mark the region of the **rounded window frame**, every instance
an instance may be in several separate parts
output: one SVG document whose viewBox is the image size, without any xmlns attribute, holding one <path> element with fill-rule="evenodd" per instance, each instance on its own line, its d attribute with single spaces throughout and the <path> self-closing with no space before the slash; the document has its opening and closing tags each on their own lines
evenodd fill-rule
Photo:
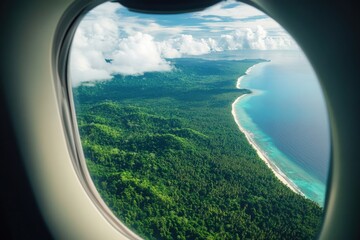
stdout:
<svg viewBox="0 0 360 240">
<path fill-rule="evenodd" d="M 82 19 L 88 12 L 97 6 L 108 1 L 106 0 L 95 0 L 93 1 L 76 1 L 69 7 L 60 20 L 57 28 L 52 51 L 55 58 L 53 58 L 53 66 L 55 66 L 53 70 L 55 76 L 57 76 L 55 83 L 57 101 L 59 102 L 60 113 L 64 128 L 64 133 L 72 164 L 79 180 L 87 195 L 98 210 L 109 223 L 121 234 L 129 239 L 142 239 L 118 219 L 103 200 L 96 188 L 90 176 L 87 166 L 81 142 L 76 116 L 71 84 L 69 80 L 68 71 L 68 65 L 71 46 L 76 30 Z"/>
<path fill-rule="evenodd" d="M 53 56 L 53 71 L 55 78 L 55 83 L 57 102 L 59 103 L 60 113 L 64 128 L 64 133 L 69 151 L 70 157 L 76 174 L 79 179 L 82 186 L 89 197 L 98 210 L 113 227 L 121 234 L 129 239 L 142 239 L 124 224 L 113 214 L 111 210 L 103 200 L 93 182 L 87 167 L 80 137 L 73 98 L 72 89 L 68 74 L 68 65 L 71 46 L 76 31 L 83 17 L 94 8 L 106 2 L 112 2 L 107 0 L 75 0 L 62 16 L 59 22 L 55 33 L 52 52 Z M 330 185 L 333 160 L 333 136 L 330 136 L 331 145 L 329 177 L 326 192 L 324 214 L 321 225 L 319 229 L 317 238 L 320 238 L 322 232 L 325 224 L 329 197 L 332 190 Z M 279 22 L 265 11 L 251 1 L 247 0 L 236 0 L 262 11 L 273 19 L 274 21 Z M 222 1 L 220 0 L 209 1 L 209 7 Z M 190 12 L 200 10 L 196 8 L 185 9 L 185 12 Z M 151 12 L 154 10 L 146 11 L 141 10 L 138 12 Z M 166 9 L 163 13 L 169 13 Z M 317 69 L 311 64 L 315 71 Z M 113 2 L 122 2 L 114 0 Z M 296 41 L 297 39 L 291 35 Z M 330 129 L 332 125 L 330 121 Z"/>
</svg>

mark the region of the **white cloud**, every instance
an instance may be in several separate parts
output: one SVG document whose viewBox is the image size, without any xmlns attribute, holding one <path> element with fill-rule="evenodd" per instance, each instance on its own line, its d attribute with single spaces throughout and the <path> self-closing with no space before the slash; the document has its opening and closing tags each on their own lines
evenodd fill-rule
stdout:
<svg viewBox="0 0 360 240">
<path fill-rule="evenodd" d="M 84 81 L 89 81 L 111 79 L 111 73 L 106 70 L 106 63 L 104 59 L 106 58 L 105 54 L 110 54 L 115 43 L 111 37 L 107 37 L 103 40 L 101 36 L 104 36 L 104 28 L 102 28 L 100 22 L 95 25 L 89 25 L 86 21 L 81 23 L 75 34 L 70 54 L 70 58 L 69 65 L 70 70 L 69 75 L 73 85 L 77 85 Z M 102 30 L 100 35 L 96 33 L 99 29 L 103 29 Z M 105 33 L 105 36 L 110 36 L 110 35 Z"/>
<path fill-rule="evenodd" d="M 226 34 L 222 35 L 219 41 L 219 46 L 223 50 L 251 49 L 256 50 L 264 50 L 285 49 L 292 49 L 294 44 L 292 38 L 285 36 L 272 37 L 267 35 L 267 33 L 263 27 L 259 25 L 256 29 L 236 30 L 230 34 Z"/>
<path fill-rule="evenodd" d="M 269 21 L 269 18 L 259 19 L 249 22 L 244 22 L 240 20 L 220 22 L 218 17 L 225 17 L 242 19 L 262 15 L 259 11 L 242 4 L 234 8 L 227 8 L 229 3 L 222 3 L 196 15 L 199 18 L 208 18 L 212 21 L 202 21 L 200 26 L 162 26 L 154 20 L 127 16 L 123 13 L 119 14 L 119 10 L 123 10 L 119 4 L 113 3 L 107 3 L 99 6 L 87 14 L 80 24 L 75 34 L 70 55 L 69 75 L 74 86 L 78 86 L 81 82 L 111 79 L 114 74 L 131 75 L 137 75 L 154 71 L 170 71 L 172 67 L 166 58 L 177 58 L 187 55 L 200 55 L 215 51 L 247 49 L 261 50 L 278 49 L 293 49 L 296 45 L 290 36 L 273 20 Z M 270 30 L 273 35 L 269 35 L 267 30 Z M 184 32 L 191 32 L 191 34 L 184 34 Z M 218 16 L 215 20 L 212 15 Z M 210 31 L 211 35 L 206 36 Z M 263 23 L 255 25 L 255 23 Z"/>
<path fill-rule="evenodd" d="M 112 17 L 116 16 L 116 12 L 123 7 L 117 3 L 106 2 L 106 3 L 98 5 L 98 6 L 93 9 L 88 13 L 87 12 L 86 18 L 90 19 L 92 18 L 97 19 L 95 18 L 107 16 L 108 17 Z"/>
<path fill-rule="evenodd" d="M 137 32 L 132 29 L 130 36 L 120 37 L 123 33 L 123 29 L 119 25 L 123 23 L 119 21 L 115 11 L 119 8 L 119 4 L 110 3 L 106 3 L 92 10 L 81 22 L 75 34 L 70 54 L 69 69 L 69 76 L 72 82 L 73 86 L 78 86 L 81 82 L 103 80 L 110 80 L 114 74 L 133 75 L 143 74 L 144 72 L 157 71 L 167 71 L 171 70 L 171 66 L 162 56 L 157 44 L 151 35 L 145 33 Z M 111 60 L 107 62 L 106 59 Z"/>
<path fill-rule="evenodd" d="M 118 27 L 122 29 L 120 30 L 122 31 L 128 35 L 131 35 L 137 32 L 140 32 L 149 34 L 153 36 L 161 35 L 162 36 L 167 37 L 181 34 L 181 33 L 187 29 L 188 29 L 188 27 L 180 26 L 163 26 L 155 22 L 155 20 L 147 19 L 141 19 L 141 17 L 137 17 L 119 16 Z M 196 30 L 196 27 L 193 27 L 194 30 Z"/>
<path fill-rule="evenodd" d="M 145 72 L 158 71 L 167 71 L 171 70 L 170 64 L 161 56 L 161 52 L 152 36 L 138 32 L 131 36 L 124 38 L 120 38 L 115 42 L 111 39 L 106 38 L 102 39 L 95 35 L 91 38 L 87 38 L 84 33 L 84 28 L 81 28 L 76 34 L 70 56 L 70 77 L 75 87 L 82 82 L 87 81 L 104 80 L 111 79 L 113 74 L 132 75 L 139 75 Z"/>
<path fill-rule="evenodd" d="M 208 21 L 222 21 L 222 19 L 218 17 L 205 17 L 202 19 L 206 19 Z"/>
<path fill-rule="evenodd" d="M 81 82 L 88 81 L 93 81 L 111 79 L 110 73 L 106 68 L 104 58 L 101 54 L 101 52 L 95 51 L 87 52 L 90 54 L 86 54 L 80 50 L 74 49 L 71 53 L 70 63 L 69 61 L 70 70 L 69 75 L 73 86 L 78 86 Z"/>
<path fill-rule="evenodd" d="M 166 41 L 162 41 L 157 43 L 158 48 L 160 51 L 162 56 L 166 58 L 178 58 L 184 55 L 201 55 L 209 53 L 212 51 L 221 51 L 222 49 L 218 46 L 218 42 L 212 38 L 206 38 L 208 39 L 202 38 L 198 39 L 193 37 L 192 35 L 187 35 L 183 34 L 178 37 L 172 38 Z"/>
<path fill-rule="evenodd" d="M 127 75 L 137 75 L 145 73 L 143 72 L 160 71 L 167 71 L 171 70 L 171 66 L 165 59 L 161 57 L 159 49 L 154 41 L 152 36 L 138 32 L 134 35 L 120 40 L 118 47 L 114 52 L 112 56 L 113 61 L 112 61 L 110 69 L 113 73 L 117 73 Z"/>
<path fill-rule="evenodd" d="M 174 48 L 173 43 L 169 41 L 161 41 L 163 42 L 158 42 L 157 46 L 159 51 L 160 51 L 162 56 L 165 58 L 178 58 L 182 56 L 182 55 L 178 49 Z"/>
<path fill-rule="evenodd" d="M 240 20 L 257 17 L 269 17 L 262 12 L 253 7 L 241 3 L 237 3 L 237 6 L 235 1 L 224 1 L 220 3 L 208 8 L 203 11 L 195 13 L 194 16 L 203 19 L 210 20 L 214 20 L 211 18 L 215 16 L 220 17 L 224 17 L 233 19 Z M 233 5 L 235 6 L 230 7 L 228 6 Z"/>
<path fill-rule="evenodd" d="M 237 21 L 232 21 L 210 22 L 206 22 L 202 23 L 203 26 L 208 28 L 212 30 L 209 31 L 218 32 L 230 31 L 239 30 L 245 30 L 249 28 L 252 29 L 256 28 L 260 25 L 261 26 L 268 31 L 275 32 L 282 35 L 287 35 L 288 37 L 288 34 L 278 23 L 271 19 L 258 19 L 251 21 L 247 22 Z"/>
<path fill-rule="evenodd" d="M 259 25 L 263 27 L 268 32 L 275 33 L 278 35 L 284 35 L 288 36 L 289 34 L 285 31 L 283 27 L 264 13 L 257 9 L 248 5 L 241 3 L 233 1 L 224 1 L 200 12 L 194 14 L 194 18 L 197 18 L 203 20 L 201 24 L 211 32 L 216 33 L 228 34 L 229 31 L 240 30 L 246 31 L 248 29 L 255 29 Z"/>
<path fill-rule="evenodd" d="M 211 49 L 210 48 L 204 39 L 196 39 L 191 35 L 186 35 L 184 34 L 179 37 L 172 39 L 168 40 L 168 41 L 172 46 L 172 47 L 179 51 L 179 53 L 187 55 L 203 55 L 201 54 L 209 53 Z"/>
<path fill-rule="evenodd" d="M 221 51 L 223 50 L 219 45 L 218 41 L 217 41 L 212 38 L 209 38 L 205 40 L 209 47 L 212 51 Z"/>
</svg>

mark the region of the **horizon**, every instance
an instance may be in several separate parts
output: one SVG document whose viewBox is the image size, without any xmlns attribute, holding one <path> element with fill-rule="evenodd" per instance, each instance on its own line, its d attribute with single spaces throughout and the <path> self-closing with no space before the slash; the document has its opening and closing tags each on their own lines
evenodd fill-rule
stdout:
<svg viewBox="0 0 360 240">
<path fill-rule="evenodd" d="M 70 53 L 70 74 L 73 86 L 77 86 L 83 82 L 111 79 L 114 74 L 131 75 L 141 75 L 146 72 L 171 71 L 172 67 L 166 59 L 194 56 L 199 56 L 215 52 L 245 50 L 249 51 L 258 50 L 264 51 L 271 50 L 294 50 L 301 51 L 296 43 L 292 38 L 278 23 L 262 12 L 248 5 L 232 1 L 227 1 L 216 4 L 202 11 L 169 15 L 134 13 L 117 3 L 107 2 L 96 7 L 87 13 L 81 21 L 75 34 Z"/>
</svg>

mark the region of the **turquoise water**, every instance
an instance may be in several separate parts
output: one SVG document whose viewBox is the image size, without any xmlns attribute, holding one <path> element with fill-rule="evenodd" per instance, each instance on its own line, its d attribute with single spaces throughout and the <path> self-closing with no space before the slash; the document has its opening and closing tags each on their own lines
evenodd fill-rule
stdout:
<svg viewBox="0 0 360 240">
<path fill-rule="evenodd" d="M 305 196 L 323 206 L 326 192 L 326 186 L 329 167 L 331 146 L 329 122 L 325 103 L 322 91 L 316 76 L 311 66 L 301 51 L 259 51 L 250 50 L 246 51 L 237 51 L 217 52 L 199 57 L 212 60 L 223 59 L 235 60 L 248 59 L 265 59 L 271 61 L 261 63 L 254 66 L 248 75 L 244 76 L 239 87 L 249 89 L 254 93 L 244 96 L 235 106 L 236 114 L 240 123 L 270 160 L 290 179 Z M 234 88 L 236 85 L 236 79 L 234 79 Z"/>
<path fill-rule="evenodd" d="M 267 156 L 297 187 L 304 195 L 323 206 L 325 193 L 325 184 L 316 176 L 307 171 L 298 164 L 297 163 L 296 159 L 292 159 L 282 151 L 278 147 L 275 143 L 273 138 L 265 133 L 253 120 L 245 110 L 251 108 L 251 97 L 255 97 L 262 93 L 257 93 L 252 96 L 248 96 L 239 101 L 235 107 L 238 119 L 240 123 L 247 131 L 251 133 L 251 137 Z"/>
<path fill-rule="evenodd" d="M 330 151 L 331 147 L 329 124 L 324 98 L 317 78 L 311 66 L 301 51 L 230 51 L 210 54 L 202 57 L 210 59 L 254 59 L 258 58 L 270 60 L 270 62 L 266 62 L 255 65 L 248 74 L 241 80 L 240 88 L 251 89 L 253 93 L 244 97 L 236 104 L 235 109 L 239 122 L 252 137 L 256 143 L 268 157 L 297 187 L 305 196 L 323 206 L 326 192 L 326 186 L 330 160 Z"/>
<path fill-rule="evenodd" d="M 243 78 L 240 84 L 240 88 L 252 89 L 253 93 L 242 98 L 235 107 L 239 122 L 251 134 L 253 139 L 272 161 L 300 190 L 305 196 L 323 206 L 324 202 L 330 157 L 330 138 L 328 117 L 322 93 L 314 72 L 304 56 L 298 52 L 274 52 L 265 54 L 263 58 L 271 60 L 271 62 L 261 63 L 252 68 L 251 72 Z"/>
</svg>

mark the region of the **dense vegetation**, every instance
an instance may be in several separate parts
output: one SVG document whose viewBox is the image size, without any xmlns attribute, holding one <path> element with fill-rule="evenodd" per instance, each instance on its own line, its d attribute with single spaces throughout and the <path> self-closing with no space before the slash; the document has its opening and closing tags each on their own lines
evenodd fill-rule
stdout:
<svg viewBox="0 0 360 240">
<path fill-rule="evenodd" d="M 115 214 L 127 225 L 145 239 L 310 239 L 314 237 L 321 222 L 322 210 L 317 204 L 294 193 L 282 184 L 259 158 L 238 129 L 231 113 L 231 103 L 240 95 L 250 91 L 235 89 L 235 81 L 249 67 L 262 60 L 224 61 L 212 61 L 197 59 L 176 59 L 172 72 L 150 73 L 140 76 L 115 76 L 113 80 L 91 84 L 84 84 L 74 89 L 75 101 L 81 138 L 90 173 L 102 197 Z"/>
</svg>

